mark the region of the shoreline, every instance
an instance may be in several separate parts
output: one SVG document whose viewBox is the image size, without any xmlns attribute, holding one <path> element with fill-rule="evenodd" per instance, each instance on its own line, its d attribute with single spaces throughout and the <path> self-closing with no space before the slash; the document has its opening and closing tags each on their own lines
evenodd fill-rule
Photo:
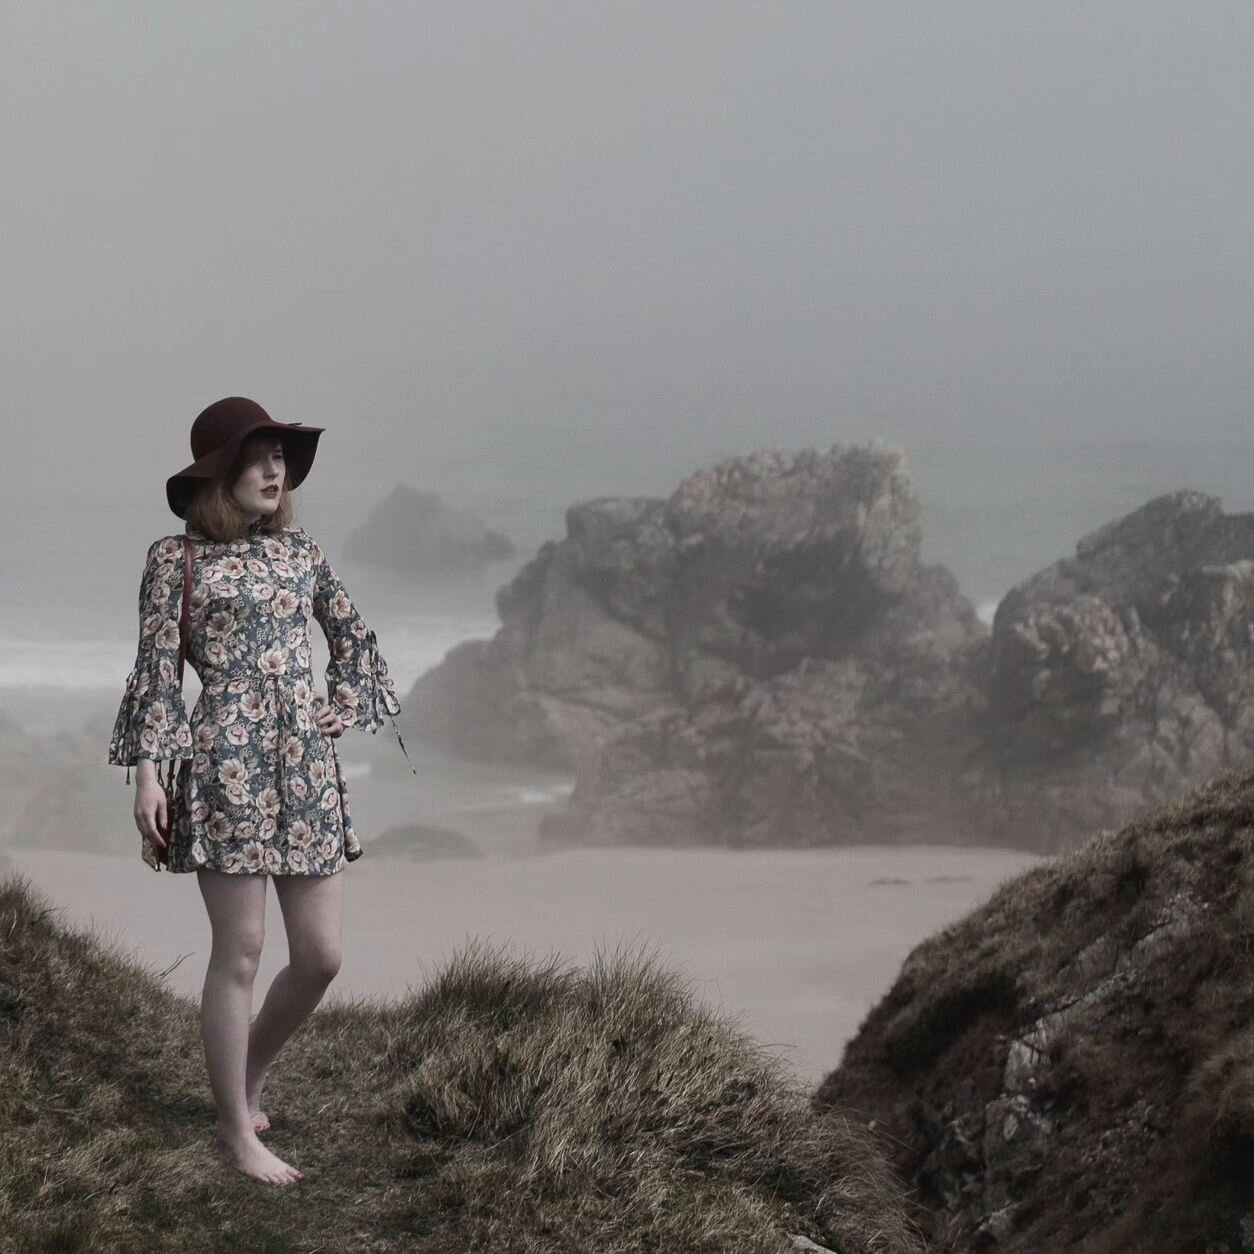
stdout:
<svg viewBox="0 0 1254 1254">
<path fill-rule="evenodd" d="M 322 1005 L 364 998 L 395 999 L 417 990 L 471 937 L 537 957 L 557 952 L 565 963 L 586 964 L 599 952 L 647 950 L 688 982 L 693 996 L 723 1010 L 812 1088 L 838 1063 L 845 1044 L 917 944 L 986 899 L 1005 879 L 1042 861 L 1041 856 L 1000 849 L 941 846 L 853 846 L 822 850 L 657 849 L 653 848 L 572 849 L 421 862 L 371 855 L 368 843 L 364 857 L 346 867 L 343 964 Z M 57 911 L 62 924 L 83 930 L 165 977 L 170 988 L 198 1004 L 211 936 L 195 875 L 155 875 L 138 857 L 3 847 L 0 876 L 22 875 Z M 266 941 L 254 991 L 254 1013 L 287 954 L 277 891 L 267 884 Z"/>
</svg>

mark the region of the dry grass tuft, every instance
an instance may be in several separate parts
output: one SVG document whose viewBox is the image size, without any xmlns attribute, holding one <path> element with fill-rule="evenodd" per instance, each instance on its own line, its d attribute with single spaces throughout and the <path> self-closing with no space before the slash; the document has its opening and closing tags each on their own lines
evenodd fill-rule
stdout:
<svg viewBox="0 0 1254 1254">
<path fill-rule="evenodd" d="M 0 1248 L 26 1252 L 131 1250 L 420 1251 L 427 1254 L 668 1251 L 784 1254 L 793 1231 L 843 1253 L 919 1250 L 899 1189 L 862 1132 L 837 1115 L 812 1113 L 807 1093 L 753 1041 L 693 997 L 678 976 L 642 955 L 599 955 L 587 970 L 564 969 L 471 943 L 424 988 L 405 999 L 330 1002 L 289 1043 L 266 1087 L 273 1149 L 306 1172 L 306 1181 L 287 1190 L 254 1182 L 217 1162 L 210 1144 L 214 1119 L 194 1003 L 170 993 L 157 976 L 86 934 L 69 930 L 21 877 L 0 881 L 0 1169 Z"/>
</svg>

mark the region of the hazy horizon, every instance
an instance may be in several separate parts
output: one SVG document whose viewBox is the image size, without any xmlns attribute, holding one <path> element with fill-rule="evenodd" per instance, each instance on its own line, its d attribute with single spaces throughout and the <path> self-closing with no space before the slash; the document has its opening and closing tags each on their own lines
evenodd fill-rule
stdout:
<svg viewBox="0 0 1254 1254">
<path fill-rule="evenodd" d="M 1238 3 L 974 4 L 540 3 L 89 5 L 27 1 L 5 5 L 0 43 L 6 188 L 4 357 L 6 450 L 0 484 L 9 501 L 115 482 L 161 507 L 160 482 L 184 463 L 191 418 L 219 395 L 253 395 L 278 418 L 324 425 L 337 474 L 352 489 L 381 473 L 415 482 L 492 460 L 521 468 L 565 457 L 572 478 L 644 445 L 681 470 L 732 451 L 880 438 L 922 443 L 1161 439 L 1243 445 L 1251 433 L 1254 179 L 1250 74 L 1254 10 Z"/>
</svg>

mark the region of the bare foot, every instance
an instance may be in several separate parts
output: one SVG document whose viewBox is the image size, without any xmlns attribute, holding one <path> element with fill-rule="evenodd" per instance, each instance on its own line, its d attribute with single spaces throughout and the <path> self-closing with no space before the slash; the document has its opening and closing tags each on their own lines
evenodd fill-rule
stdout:
<svg viewBox="0 0 1254 1254">
<path fill-rule="evenodd" d="M 269 1129 L 270 1123 L 266 1112 L 259 1109 L 250 1109 L 250 1115 L 252 1119 L 253 1128 L 255 1132 L 260 1133 Z"/>
<path fill-rule="evenodd" d="M 258 1140 L 255 1131 L 250 1130 L 243 1135 L 226 1136 L 219 1130 L 216 1135 L 216 1141 L 219 1152 L 228 1164 L 252 1177 L 269 1183 L 288 1185 L 305 1178 L 303 1173 L 275 1155 Z"/>
</svg>

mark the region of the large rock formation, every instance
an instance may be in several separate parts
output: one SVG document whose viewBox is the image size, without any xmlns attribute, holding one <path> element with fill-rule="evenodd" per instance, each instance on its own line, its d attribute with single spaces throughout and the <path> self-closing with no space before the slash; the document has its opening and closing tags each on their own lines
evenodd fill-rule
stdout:
<svg viewBox="0 0 1254 1254">
<path fill-rule="evenodd" d="M 1254 768 L 1219 778 L 1008 882 L 983 906 L 918 947 L 814 1097 L 815 1109 L 857 1110 L 883 1133 L 914 1193 L 934 1249 L 1037 1254 L 1041 1251 L 1237 1254 L 1254 1246 L 1254 836 Z"/>
<path fill-rule="evenodd" d="M 1053 848 L 1097 827 L 1115 824 L 1180 789 L 1254 757 L 1254 514 L 1225 515 L 1215 497 L 1186 491 L 1164 495 L 1080 540 L 1074 557 L 1062 559 L 1013 589 L 997 607 L 987 667 L 988 751 L 971 773 L 973 786 L 998 802 L 1001 824 L 1038 848 Z"/>
<path fill-rule="evenodd" d="M 447 504 L 436 492 L 421 492 L 406 485 L 398 485 L 372 509 L 366 521 L 347 536 L 343 552 L 349 560 L 381 566 L 405 575 L 447 575 L 480 569 L 485 563 L 515 556 L 515 547 L 507 537 L 489 528 L 471 512 Z"/>
<path fill-rule="evenodd" d="M 1022 583 L 1002 600 L 990 635 L 945 568 L 920 561 L 920 505 L 900 449 L 874 446 L 733 457 L 687 478 L 668 499 L 599 499 L 569 508 L 565 539 L 546 543 L 496 599 L 503 626 L 493 640 L 463 643 L 419 680 L 407 704 L 422 734 L 469 756 L 576 769 L 570 809 L 541 825 L 547 837 L 583 842 L 772 844 L 958 840 L 1058 849 L 1254 753 L 1254 515 L 1224 515 L 1217 500 L 1191 491 L 1163 496 L 1079 541 L 1075 554 Z"/>
<path fill-rule="evenodd" d="M 734 457 L 690 476 L 668 499 L 597 499 L 568 509 L 566 540 L 548 543 L 497 597 L 503 626 L 493 641 L 464 643 L 418 682 L 410 699 L 419 727 L 448 746 L 476 755 L 575 766 L 579 773 L 566 826 L 580 841 L 802 843 L 934 836 L 938 825 L 964 828 L 976 820 L 967 799 L 952 783 L 975 739 L 968 712 L 976 700 L 967 658 L 988 635 L 947 570 L 920 562 L 920 505 L 900 449 L 872 447 Z"/>
</svg>

